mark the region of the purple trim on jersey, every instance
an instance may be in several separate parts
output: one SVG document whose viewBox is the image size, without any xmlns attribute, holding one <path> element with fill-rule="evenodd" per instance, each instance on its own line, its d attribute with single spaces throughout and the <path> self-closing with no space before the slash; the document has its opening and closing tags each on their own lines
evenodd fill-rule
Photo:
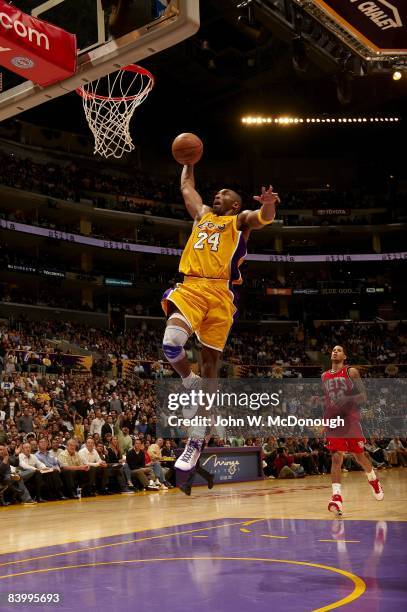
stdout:
<svg viewBox="0 0 407 612">
<path fill-rule="evenodd" d="M 240 290 L 240 285 L 233 285 L 232 282 L 229 282 L 228 287 L 231 292 L 233 295 L 233 303 L 236 309 L 236 311 L 233 316 L 233 323 L 235 323 L 239 315 L 239 305 L 240 293 L 239 288 Z"/>
<path fill-rule="evenodd" d="M 247 244 L 244 238 L 243 233 L 241 233 L 237 247 L 234 253 L 231 261 L 230 270 L 230 281 L 236 281 L 240 280 L 241 276 L 239 270 L 238 262 L 242 258 L 246 257 L 247 253 Z"/>
<path fill-rule="evenodd" d="M 170 294 L 171 294 L 174 289 L 172 288 L 170 288 L 166 290 L 163 294 L 162 298 L 161 298 L 162 300 L 167 299 Z"/>
</svg>

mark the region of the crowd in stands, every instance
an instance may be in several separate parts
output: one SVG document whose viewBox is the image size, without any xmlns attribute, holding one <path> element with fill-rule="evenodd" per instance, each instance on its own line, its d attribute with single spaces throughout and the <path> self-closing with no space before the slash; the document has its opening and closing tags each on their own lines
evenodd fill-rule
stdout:
<svg viewBox="0 0 407 612">
<path fill-rule="evenodd" d="M 292 226 L 296 227 L 301 226 L 307 227 L 334 226 L 339 225 L 346 226 L 378 224 L 380 221 L 372 215 L 360 216 L 362 215 L 353 216 L 331 215 L 327 217 L 304 215 L 289 215 L 279 214 L 278 218 L 282 220 L 284 226 Z M 388 220 L 385 220 L 381 223 L 388 223 Z"/>
<path fill-rule="evenodd" d="M 54 308 L 60 308 L 74 310 L 79 310 L 89 312 L 100 312 L 107 313 L 106 299 L 102 305 L 98 301 L 94 302 L 93 306 L 83 303 L 79 295 L 75 297 L 62 294 L 62 295 L 49 289 L 40 289 L 38 292 L 34 291 L 28 293 L 23 287 L 12 284 L 2 283 L 0 286 L 0 301 L 30 305 L 43 306 Z"/>
<path fill-rule="evenodd" d="M 275 266 L 260 270 L 255 266 L 247 263 L 243 263 L 242 272 L 245 289 L 288 288 L 292 289 L 341 287 L 348 288 L 382 287 L 384 293 L 394 293 L 402 286 L 403 262 L 391 262 L 391 268 L 378 269 L 375 263 L 363 263 L 363 270 L 358 269 L 357 264 L 345 265 L 334 265 L 315 268 L 309 268 L 291 266 L 278 271 Z M 118 276 L 128 277 L 137 282 L 146 280 L 150 282 L 160 282 L 163 286 L 177 275 L 177 268 L 178 260 L 174 258 L 173 265 L 166 269 L 162 267 L 161 262 L 149 259 L 143 260 L 136 274 L 134 270 L 134 262 L 130 257 L 128 262 L 122 264 L 120 272 L 118 272 L 116 262 L 104 260 L 100 263 L 95 255 L 91 274 L 95 275 Z M 80 254 L 77 255 L 77 263 L 71 262 L 68 265 L 62 253 L 58 254 L 55 250 L 48 250 L 45 244 L 38 254 L 29 256 L 27 252 L 4 243 L 0 249 L 0 268 L 9 265 L 31 266 L 51 268 L 62 271 L 83 272 L 80 266 Z"/>
<path fill-rule="evenodd" d="M 266 364 L 274 366 L 293 366 L 306 365 L 312 363 L 306 353 L 303 330 L 299 329 L 292 332 L 284 334 L 272 334 L 268 335 L 250 332 L 234 334 L 231 335 L 225 349 L 224 355 L 224 359 L 231 362 L 264 365 Z"/>
<path fill-rule="evenodd" d="M 160 491 L 174 486 L 172 465 L 178 450 L 186 443 L 181 433 L 168 440 L 157 437 L 156 399 L 153 386 L 155 377 L 172 375 L 172 369 L 160 362 L 161 330 L 150 328 L 145 323 L 130 332 L 120 334 L 63 321 L 19 322 L 14 325 L 3 323 L 0 327 L 0 503 L 20 502 L 30 504 L 49 499 L 61 499 L 145 490 Z M 355 355 L 360 354 L 360 346 L 371 361 L 407 357 L 406 329 L 400 325 L 391 330 L 380 324 L 371 326 L 342 324 L 305 329 L 300 327 L 285 335 L 233 334 L 225 354 L 225 361 L 231 360 L 271 364 L 283 374 L 284 369 L 309 362 L 306 346 L 325 352 L 335 343 L 347 344 Z M 293 478 L 330 472 L 330 456 L 323 438 L 308 438 L 301 435 L 263 438 L 246 438 L 240 434 L 222 439 L 214 436 L 207 442 L 211 446 L 262 446 L 264 475 L 272 478 Z M 366 448 L 376 468 L 407 465 L 407 440 L 380 434 L 369 439 Z M 94 355 L 97 368 L 79 373 L 63 366 L 60 341 L 70 344 L 68 353 L 76 348 Z M 133 374 L 125 378 L 122 362 L 131 358 L 142 361 Z M 344 470 L 359 469 L 350 455 L 345 458 Z M 142 366 L 143 360 L 154 360 L 157 367 L 145 372 Z"/>
<path fill-rule="evenodd" d="M 86 276 L 80 266 L 73 263 L 67 264 L 66 260 L 61 254 L 58 258 L 54 253 L 42 253 L 37 257 L 30 257 L 25 255 L 20 251 L 9 249 L 8 248 L 3 252 L 0 248 L 0 269 L 11 269 L 17 272 L 31 271 L 34 269 L 39 272 L 44 269 L 49 271 L 54 270 L 60 272 L 72 272 L 77 274 Z M 117 278 L 118 277 L 139 283 L 143 282 L 150 283 L 157 283 L 164 288 L 169 287 L 174 275 L 172 271 L 165 271 L 155 262 L 147 262 L 143 265 L 138 273 L 131 272 L 132 262 L 130 261 L 127 269 L 123 267 L 118 274 L 117 267 L 114 262 L 107 262 L 102 265 L 95 262 L 92 268 L 92 272 L 88 276 L 104 276 Z"/>
<path fill-rule="evenodd" d="M 179 190 L 179 177 L 161 179 L 152 177 L 150 173 L 133 170 L 131 177 L 123 174 L 110 175 L 72 162 L 62 165 L 55 162 L 43 163 L 0 151 L 0 183 L 15 188 L 42 194 L 50 198 L 57 198 L 78 203 L 81 198 L 92 198 L 96 207 L 133 212 L 138 212 L 174 218 L 188 218 L 184 208 L 175 205 L 182 202 Z M 394 189 L 366 192 L 361 189 L 342 191 L 328 188 L 323 190 L 313 190 L 291 193 L 282 193 L 282 210 L 350 209 L 385 208 L 389 213 L 381 220 L 385 222 L 394 221 L 402 207 L 403 197 L 394 193 Z M 199 189 L 204 201 L 210 203 L 220 186 L 202 180 Z M 334 215 L 334 223 L 357 224 L 373 221 L 371 217 L 361 214 L 351 218 L 341 215 Z M 329 222 L 325 217 L 315 216 L 311 221 L 298 218 L 285 217 L 285 222 L 291 225 L 304 224 L 317 224 Z M 227 185 L 239 192 L 250 208 L 253 203 L 251 190 L 239 184 Z M 151 202 L 158 203 L 151 207 Z"/>
<path fill-rule="evenodd" d="M 317 351 L 328 357 L 333 346 L 338 343 L 346 347 L 349 362 L 362 365 L 394 365 L 407 363 L 407 327 L 403 322 L 390 327 L 379 323 L 364 324 L 340 323 L 326 323 L 305 327 L 299 325 L 284 333 L 272 333 L 246 332 L 236 328 L 230 336 L 223 355 L 223 361 L 229 363 L 290 367 L 310 365 L 312 361 L 307 353 Z M 162 358 L 161 346 L 164 323 L 158 327 L 150 325 L 145 321 L 126 331 L 100 329 L 83 324 L 60 320 L 50 321 L 32 321 L 21 319 L 14 326 L 4 323 L 0 325 L 0 360 L 5 363 L 10 354 L 14 355 L 15 367 L 8 372 L 27 370 L 28 362 L 23 360 L 22 353 L 45 353 L 62 352 L 59 344 L 63 341 L 86 352 L 107 363 L 113 359 L 122 361 L 129 359 L 157 361 Z M 190 340 L 191 352 L 200 345 L 194 340 Z"/>
<path fill-rule="evenodd" d="M 338 191 L 328 187 L 322 190 L 309 190 L 305 191 L 288 193 L 284 194 L 284 208 L 293 209 L 307 209 L 311 210 L 320 209 L 329 209 L 333 210 L 344 209 L 359 209 L 388 208 L 392 193 L 390 189 L 385 192 L 366 192 L 362 189 L 355 189 L 344 191 Z"/>
<path fill-rule="evenodd" d="M 407 327 L 405 323 L 400 322 L 391 330 L 379 323 L 354 325 L 349 323 L 323 324 L 313 330 L 309 337 L 309 346 L 314 350 L 318 350 L 322 353 L 328 355 L 333 345 L 338 344 L 344 344 L 355 362 L 359 364 L 374 364 L 378 365 L 395 364 L 404 364 L 407 359 Z"/>
<path fill-rule="evenodd" d="M 113 242 L 132 243 L 138 243 L 169 248 L 180 248 L 180 244 L 176 241 L 177 233 L 176 231 L 173 238 L 155 234 L 152 232 L 148 221 L 145 221 L 136 227 L 129 225 L 124 229 L 114 228 L 116 227 L 103 228 L 93 225 L 91 234 L 82 232 L 79 221 L 70 223 L 60 221 L 56 222 L 44 216 L 37 216 L 34 212 L 29 213 L 18 209 L 11 211 L 4 210 L 0 214 L 0 218 L 6 221 L 30 225 L 49 229 L 62 233 L 89 236 L 96 238 Z"/>
<path fill-rule="evenodd" d="M 223 361 L 227 363 L 296 367 L 313 364 L 307 352 L 318 352 L 328 357 L 332 348 L 336 343 L 345 346 L 348 353 L 348 361 L 356 364 L 378 366 L 403 364 L 407 362 L 407 325 L 401 322 L 390 327 L 380 323 L 359 323 L 343 322 L 314 324 L 307 327 L 299 325 L 284 333 L 262 333 L 235 329 L 230 336 L 223 355 Z M 113 359 L 122 361 L 129 359 L 157 361 L 162 358 L 161 348 L 163 328 L 150 325 L 145 321 L 126 331 L 99 329 L 82 324 L 60 320 L 35 322 L 22 319 L 12 325 L 6 323 L 0 324 L 0 363 L 5 364 L 10 355 L 14 355 L 15 367 L 8 372 L 27 370 L 28 362 L 23 360 L 22 353 L 50 353 L 60 351 L 59 344 L 64 341 L 108 363 Z M 191 351 L 200 345 L 191 339 Z"/>
<path fill-rule="evenodd" d="M 78 376 L 65 374 L 55 375 L 29 372 L 3 376 L 0 394 L 0 504 L 21 503 L 31 505 L 52 499 L 77 499 L 82 496 L 109 495 L 113 493 L 130 493 L 147 490 L 157 492 L 174 486 L 172 466 L 178 449 L 183 449 L 185 438 L 157 438 L 156 402 L 151 380 L 135 378 L 127 382 L 120 378 Z M 295 436 L 245 439 L 241 434 L 230 438 L 211 437 L 207 445 L 216 447 L 256 446 L 262 449 L 264 476 L 271 478 L 294 478 L 329 473 L 331 460 L 324 439 Z M 388 438 L 379 436 L 369 438 L 366 449 L 376 468 L 407 467 L 407 441 L 398 437 Z M 345 456 L 344 470 L 359 469 L 350 454 Z"/>
<path fill-rule="evenodd" d="M 179 182 L 168 180 L 162 181 L 152 178 L 150 174 L 138 172 L 135 168 L 131 176 L 109 175 L 102 172 L 97 172 L 80 164 L 71 163 L 63 165 L 53 162 L 43 163 L 0 151 L 0 183 L 12 187 L 42 194 L 49 197 L 76 202 L 90 192 L 103 194 L 135 196 L 147 200 L 153 200 L 164 203 L 173 203 L 179 200 Z"/>
<path fill-rule="evenodd" d="M 377 265 L 364 262 L 363 270 L 358 269 L 357 265 L 343 266 L 321 267 L 317 270 L 308 267 L 304 269 L 292 268 L 282 272 L 277 272 L 272 269 L 262 274 L 252 268 L 245 272 L 244 280 L 245 284 L 256 288 L 269 287 L 298 289 L 303 288 L 322 288 L 339 287 L 352 288 L 371 286 L 369 287 L 382 286 L 389 294 L 400 286 L 400 276 L 397 272 L 397 264 L 389 270 L 378 270 Z"/>
<path fill-rule="evenodd" d="M 22 359 L 22 353 L 52 353 L 59 350 L 56 346 L 62 341 L 88 352 L 105 359 L 133 359 L 148 360 L 157 359 L 161 341 L 159 333 L 145 324 L 122 333 L 99 329 L 72 322 L 61 321 L 44 321 L 36 322 L 20 320 L 15 327 L 4 324 L 0 325 L 0 359 L 5 363 L 10 355 L 14 355 L 15 368 L 10 368 L 10 373 L 28 368 L 29 362 Z"/>
<path fill-rule="evenodd" d="M 329 473 L 331 468 L 331 456 L 323 438 L 313 438 L 288 436 L 283 441 L 271 436 L 262 444 L 264 463 L 264 474 L 272 478 L 294 478 Z M 407 468 L 407 456 L 406 439 L 373 436 L 367 441 L 366 450 L 375 469 L 388 468 L 399 465 Z M 350 453 L 346 453 L 343 465 L 343 471 L 362 470 Z"/>
</svg>

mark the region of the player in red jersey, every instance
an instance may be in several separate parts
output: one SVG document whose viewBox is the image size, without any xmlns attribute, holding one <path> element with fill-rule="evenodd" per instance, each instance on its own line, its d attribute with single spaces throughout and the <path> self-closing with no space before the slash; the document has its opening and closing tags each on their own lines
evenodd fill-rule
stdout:
<svg viewBox="0 0 407 612">
<path fill-rule="evenodd" d="M 363 469 L 366 475 L 374 496 L 378 500 L 382 500 L 384 496 L 383 490 L 370 461 L 363 450 L 365 441 L 360 422 L 360 406 L 366 402 L 366 392 L 359 373 L 356 368 L 345 365 L 346 355 L 343 346 L 334 346 L 331 355 L 331 369 L 322 374 L 322 382 L 324 390 L 324 396 L 323 400 L 325 407 L 324 418 L 328 419 L 340 416 L 344 421 L 344 425 L 339 427 L 326 429 L 328 447 L 331 452 L 332 458 L 331 476 L 332 480 L 332 497 L 328 505 L 328 510 L 338 515 L 342 515 L 341 469 L 345 452 L 350 452 Z"/>
</svg>

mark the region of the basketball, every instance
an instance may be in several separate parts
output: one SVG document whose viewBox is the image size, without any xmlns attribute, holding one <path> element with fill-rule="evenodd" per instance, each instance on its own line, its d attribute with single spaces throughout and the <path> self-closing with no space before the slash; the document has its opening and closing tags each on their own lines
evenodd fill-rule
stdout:
<svg viewBox="0 0 407 612">
<path fill-rule="evenodd" d="M 173 156 L 177 162 L 183 165 L 192 165 L 197 163 L 201 159 L 203 152 L 203 144 L 199 137 L 191 133 L 182 133 L 175 138 L 172 145 L 172 152 Z"/>
</svg>

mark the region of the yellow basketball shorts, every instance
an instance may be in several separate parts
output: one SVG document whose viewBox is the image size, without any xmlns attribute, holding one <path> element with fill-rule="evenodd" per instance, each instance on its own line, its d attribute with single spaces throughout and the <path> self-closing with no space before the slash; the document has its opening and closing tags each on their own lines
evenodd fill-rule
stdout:
<svg viewBox="0 0 407 612">
<path fill-rule="evenodd" d="M 176 288 L 168 290 L 164 293 L 161 304 L 167 317 L 171 312 L 170 301 L 180 311 L 187 320 L 198 339 L 202 344 L 219 351 L 223 351 L 237 310 L 234 301 L 236 296 L 229 287 L 229 281 L 222 279 L 208 279 L 196 277 L 185 277 L 184 282 L 177 284 Z"/>
</svg>

